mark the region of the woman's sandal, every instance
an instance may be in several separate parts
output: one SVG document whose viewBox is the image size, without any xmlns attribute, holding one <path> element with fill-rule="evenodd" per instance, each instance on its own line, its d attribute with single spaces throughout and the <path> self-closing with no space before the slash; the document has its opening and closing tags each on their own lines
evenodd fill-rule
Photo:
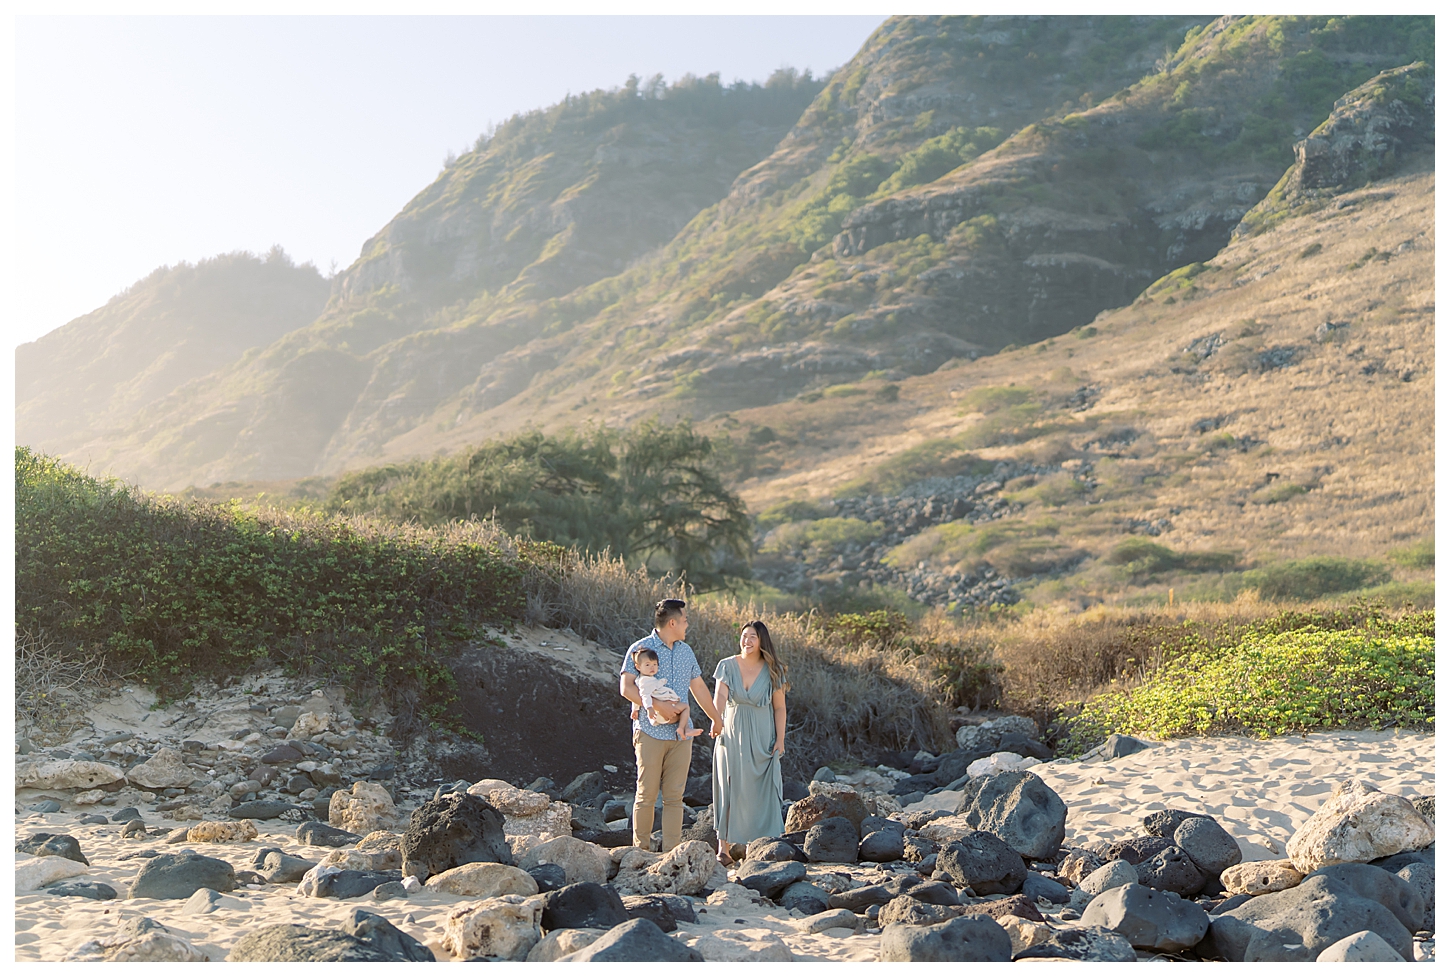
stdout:
<svg viewBox="0 0 1450 977">
<path fill-rule="evenodd" d="M 735 865 L 736 862 L 729 854 L 717 852 L 717 860 L 721 866 L 727 869 Z"/>
</svg>

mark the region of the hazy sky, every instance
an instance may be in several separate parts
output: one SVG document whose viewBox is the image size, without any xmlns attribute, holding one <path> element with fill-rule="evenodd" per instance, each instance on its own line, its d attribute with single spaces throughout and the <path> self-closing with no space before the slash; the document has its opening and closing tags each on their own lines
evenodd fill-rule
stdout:
<svg viewBox="0 0 1450 977">
<path fill-rule="evenodd" d="M 362 244 L 438 174 L 446 153 L 466 149 L 491 122 L 559 101 L 566 93 L 619 86 L 630 73 L 673 80 L 688 72 L 757 81 L 786 64 L 821 74 L 849 60 L 882 17 L 843 17 L 27 17 L 15 21 L 16 293 L 8 329 L 12 345 L 31 340 L 91 310 L 159 266 L 240 249 L 261 252 L 278 243 L 297 261 L 312 261 L 325 274 L 354 260 Z"/>
</svg>

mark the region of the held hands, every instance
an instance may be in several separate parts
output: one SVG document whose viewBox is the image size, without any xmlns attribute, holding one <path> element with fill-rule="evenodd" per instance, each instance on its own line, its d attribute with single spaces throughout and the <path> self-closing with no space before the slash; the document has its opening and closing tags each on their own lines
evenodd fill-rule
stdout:
<svg viewBox="0 0 1450 977">
<path fill-rule="evenodd" d="M 723 733 L 723 726 L 719 721 L 711 720 L 710 737 L 715 738 Z"/>
</svg>

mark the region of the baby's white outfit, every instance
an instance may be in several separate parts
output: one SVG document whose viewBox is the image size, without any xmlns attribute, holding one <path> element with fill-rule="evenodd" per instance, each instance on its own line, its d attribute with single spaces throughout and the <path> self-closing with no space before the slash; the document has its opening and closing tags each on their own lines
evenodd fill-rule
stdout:
<svg viewBox="0 0 1450 977">
<path fill-rule="evenodd" d="M 679 697 L 664 679 L 654 676 L 640 676 L 637 680 L 636 685 L 641 697 L 643 706 L 646 711 L 653 707 L 654 700 L 673 702 L 680 702 Z"/>
</svg>

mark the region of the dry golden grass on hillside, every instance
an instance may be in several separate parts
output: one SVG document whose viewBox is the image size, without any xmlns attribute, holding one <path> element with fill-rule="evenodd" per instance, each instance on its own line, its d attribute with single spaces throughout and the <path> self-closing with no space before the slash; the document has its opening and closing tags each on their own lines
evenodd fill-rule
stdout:
<svg viewBox="0 0 1450 977">
<path fill-rule="evenodd" d="M 1017 495 L 1027 506 L 1018 521 L 1052 523 L 1055 543 L 1101 557 L 1126 536 L 1122 520 L 1168 518 L 1173 529 L 1153 541 L 1180 551 L 1232 551 L 1247 565 L 1315 555 L 1380 558 L 1390 549 L 1433 534 L 1434 276 L 1434 175 L 1428 162 L 1336 199 L 1336 206 L 1288 221 L 1261 236 L 1233 242 L 1205 266 L 1165 279 L 1131 306 L 1102 313 L 1088 330 L 900 382 L 899 401 L 887 404 L 868 396 L 790 403 L 734 412 L 724 424 L 773 429 L 783 447 L 766 451 L 780 470 L 748 478 L 740 488 L 753 512 L 790 498 L 828 498 L 881 463 L 931 439 L 960 437 L 984 419 L 963 406 L 976 389 L 1014 384 L 1038 390 L 1091 385 L 1101 393 L 1089 411 L 1052 413 L 1060 430 L 1022 443 L 979 449 L 979 457 L 1091 462 L 1098 489 L 1080 499 L 1063 502 L 1044 489 Z M 1074 597 L 1067 607 L 1135 592 L 1123 581 L 1091 573 L 1033 594 L 1038 600 Z M 1221 345 L 1199 363 L 1184 348 L 1216 333 Z M 1134 440 L 1121 445 L 1088 445 L 1107 431 L 1131 431 Z M 1401 580 L 1431 576 L 1397 571 Z M 1315 334 L 1323 322 L 1344 326 Z"/>
</svg>

